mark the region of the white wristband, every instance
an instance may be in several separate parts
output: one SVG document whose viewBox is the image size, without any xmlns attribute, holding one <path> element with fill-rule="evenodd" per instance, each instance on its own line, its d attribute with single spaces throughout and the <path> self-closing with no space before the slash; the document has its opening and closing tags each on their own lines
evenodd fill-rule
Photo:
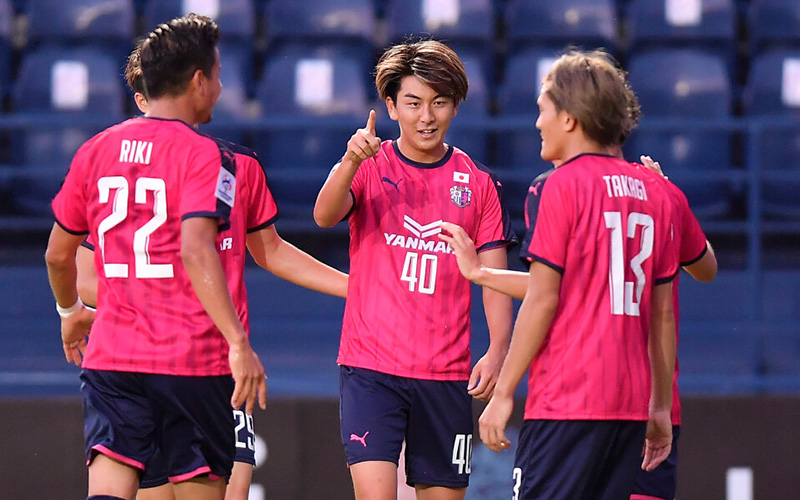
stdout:
<svg viewBox="0 0 800 500">
<path fill-rule="evenodd" d="M 61 307 L 56 301 L 56 309 L 61 318 L 68 318 L 76 313 L 85 306 L 79 297 L 77 301 L 73 306 L 66 308 Z"/>
</svg>

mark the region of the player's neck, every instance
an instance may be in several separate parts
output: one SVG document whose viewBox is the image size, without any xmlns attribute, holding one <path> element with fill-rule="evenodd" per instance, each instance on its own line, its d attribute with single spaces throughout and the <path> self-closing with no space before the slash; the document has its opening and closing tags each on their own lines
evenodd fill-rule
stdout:
<svg viewBox="0 0 800 500">
<path fill-rule="evenodd" d="M 179 120 L 193 126 L 199 121 L 196 115 L 195 108 L 190 104 L 192 102 L 184 95 L 175 97 L 166 97 L 149 100 L 149 110 L 146 116 L 153 118 Z"/>
<path fill-rule="evenodd" d="M 587 138 L 582 134 L 576 134 L 567 141 L 563 150 L 560 164 L 562 164 L 568 160 L 582 154 L 608 154 L 609 150 L 608 146 L 601 145 Z"/>
</svg>

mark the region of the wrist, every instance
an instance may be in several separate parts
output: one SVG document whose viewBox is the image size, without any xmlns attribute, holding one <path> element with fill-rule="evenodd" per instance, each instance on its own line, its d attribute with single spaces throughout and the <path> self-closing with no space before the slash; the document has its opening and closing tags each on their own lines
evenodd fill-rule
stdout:
<svg viewBox="0 0 800 500">
<path fill-rule="evenodd" d="M 61 318 L 67 318 L 72 316 L 79 311 L 84 307 L 84 305 L 79 296 L 77 300 L 72 306 L 66 308 L 62 307 L 56 301 L 56 309 L 58 313 Z"/>
</svg>

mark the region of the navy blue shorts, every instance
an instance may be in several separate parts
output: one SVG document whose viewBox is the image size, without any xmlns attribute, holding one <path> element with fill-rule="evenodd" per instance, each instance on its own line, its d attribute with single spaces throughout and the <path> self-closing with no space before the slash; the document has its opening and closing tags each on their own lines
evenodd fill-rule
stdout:
<svg viewBox="0 0 800 500">
<path fill-rule="evenodd" d="M 213 479 L 230 477 L 235 449 L 231 435 L 235 432 L 229 403 L 235 383 L 230 376 L 193 377 L 92 370 L 83 370 L 81 375 L 85 425 L 85 449 L 88 464 L 99 452 L 141 470 L 145 470 L 158 449 L 162 453 L 166 471 L 171 481 L 177 482 L 204 475 Z"/>
<path fill-rule="evenodd" d="M 514 484 L 513 500 L 531 500 L 536 499 L 559 500 L 628 500 L 636 471 L 641 463 L 641 454 L 646 428 L 646 422 L 632 421 L 562 421 L 526 420 L 521 430 L 513 474 Z"/>
<path fill-rule="evenodd" d="M 680 433 L 680 426 L 673 426 L 673 440 L 671 452 L 667 459 L 663 462 L 654 470 L 650 472 L 639 469 L 635 477 L 631 500 L 674 500 L 676 491 L 677 477 L 678 447 L 678 440 Z"/>
<path fill-rule="evenodd" d="M 233 416 L 235 427 L 234 433 L 236 449 L 234 458 L 234 462 L 242 462 L 255 466 L 255 437 L 253 420 L 253 416 L 245 413 L 243 409 L 233 410 Z M 146 468 L 140 480 L 139 488 L 143 489 L 160 486 L 169 483 L 169 476 L 167 472 L 167 465 L 160 451 L 156 450 L 155 454 L 147 464 Z"/>
<path fill-rule="evenodd" d="M 472 417 L 472 399 L 467 392 L 467 381 L 436 381 L 405 378 L 364 369 L 342 366 L 340 370 L 340 416 L 342 439 L 349 465 L 367 461 L 387 461 L 397 464 L 404 439 L 406 443 L 405 459 L 407 482 L 411 487 L 416 484 L 454 488 L 467 488 L 471 464 L 473 422 Z"/>
</svg>

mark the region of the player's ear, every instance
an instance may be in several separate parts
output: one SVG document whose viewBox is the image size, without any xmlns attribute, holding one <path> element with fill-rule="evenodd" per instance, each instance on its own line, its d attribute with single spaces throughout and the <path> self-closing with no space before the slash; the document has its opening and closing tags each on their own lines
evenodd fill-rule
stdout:
<svg viewBox="0 0 800 500">
<path fill-rule="evenodd" d="M 564 132 L 572 132 L 578 127 L 578 122 L 576 118 L 571 114 L 567 112 L 562 110 L 560 118 Z"/>
<path fill-rule="evenodd" d="M 391 97 L 386 97 L 385 101 L 388 113 L 390 117 L 393 121 L 397 121 L 398 119 L 396 107 L 395 103 Z"/>
</svg>

